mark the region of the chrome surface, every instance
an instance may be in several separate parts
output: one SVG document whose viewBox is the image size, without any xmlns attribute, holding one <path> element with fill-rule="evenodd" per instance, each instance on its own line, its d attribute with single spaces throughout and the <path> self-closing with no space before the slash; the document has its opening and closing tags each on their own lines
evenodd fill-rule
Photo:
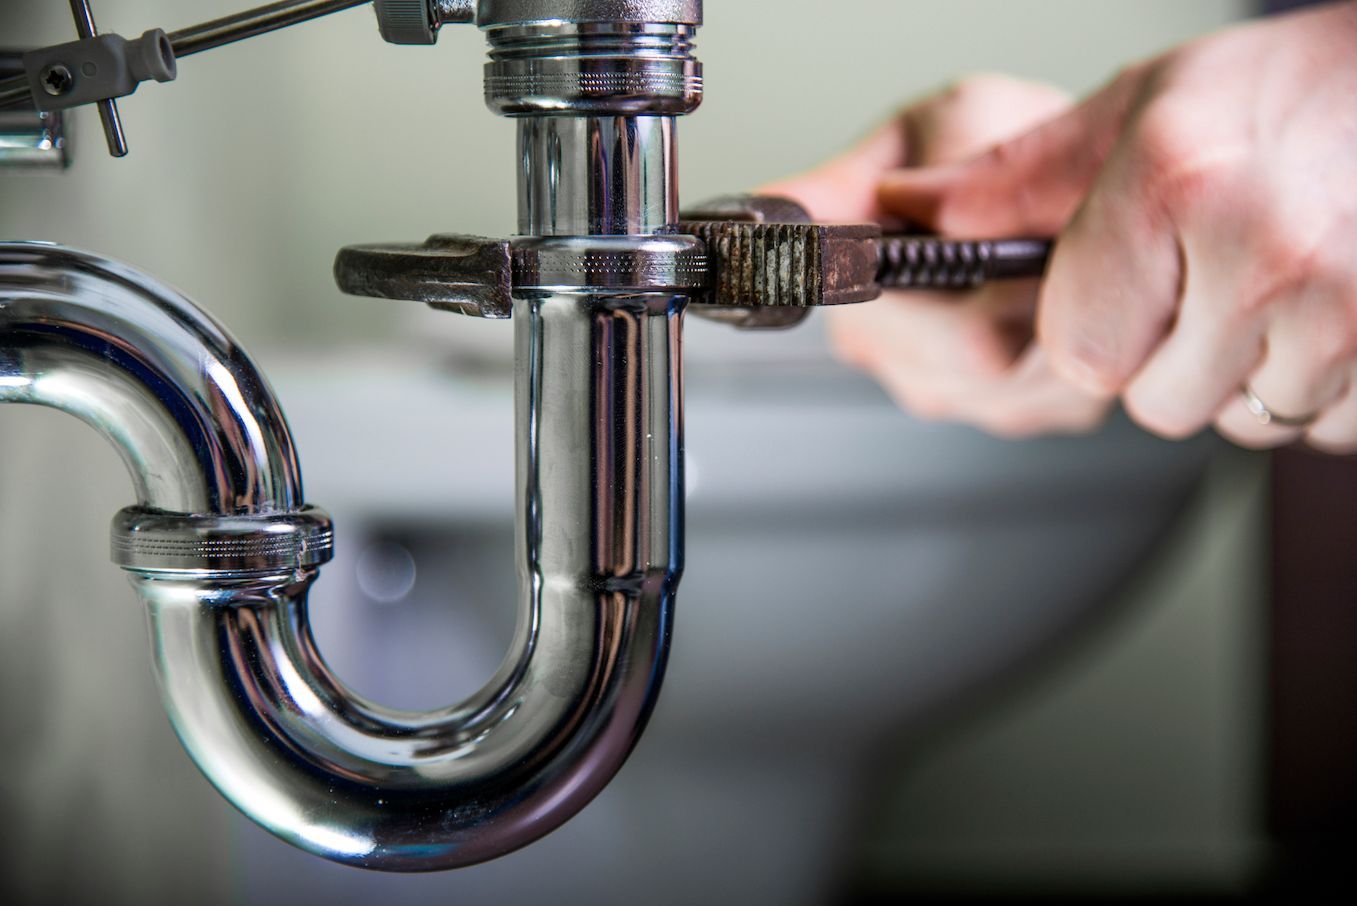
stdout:
<svg viewBox="0 0 1357 906">
<path fill-rule="evenodd" d="M 91 425 L 117 448 L 130 471 L 139 506 L 171 513 L 237 515 L 291 512 L 302 504 L 300 470 L 284 417 L 260 372 L 222 327 L 174 291 L 125 265 L 50 244 L 0 242 L 0 402 L 34 403 L 66 411 Z"/>
<path fill-rule="evenodd" d="M 484 26 L 490 45 L 490 59 L 485 68 L 485 97 L 489 108 L 503 115 L 575 114 L 680 115 L 694 111 L 701 101 L 703 69 L 693 55 L 694 26 L 661 22 L 588 22 L 572 24 L 555 20 L 527 25 Z"/>
<path fill-rule="evenodd" d="M 334 533 L 330 519 L 324 511 L 308 506 L 294 512 L 237 516 L 180 515 L 137 507 L 125 508 L 114 518 L 111 535 L 112 558 L 117 565 L 130 570 L 211 571 L 217 573 L 277 573 L 321 565 L 331 559 Z"/>
<path fill-rule="evenodd" d="M 372 0 L 285 0 L 176 31 L 167 36 L 173 58 L 185 57 L 357 6 L 369 4 Z M 32 94 L 26 75 L 0 79 L 0 108 L 31 103 Z M 82 30 L 81 37 L 89 37 L 82 31 L 86 25 L 93 31 L 93 21 L 86 6 L 83 12 L 73 3 L 77 24 Z"/>
<path fill-rule="evenodd" d="M 25 171 L 61 171 L 70 165 L 70 150 L 64 124 L 63 114 L 59 112 L 45 113 L 21 110 L 0 110 L 0 167 L 4 172 Z"/>
<path fill-rule="evenodd" d="M 550 21 L 577 23 L 581 22 L 670 23 L 698 26 L 702 24 L 702 0 L 479 0 L 477 22 L 482 27 Z"/>
<path fill-rule="evenodd" d="M 476 18 L 478 4 L 476 0 L 429 0 L 435 20 L 440 24 L 474 23 Z"/>
<path fill-rule="evenodd" d="M 355 7 L 368 4 L 372 0 L 285 0 L 182 29 L 168 34 L 175 54 L 181 58 Z"/>
<path fill-rule="evenodd" d="M 32 102 L 32 94 L 26 76 L 20 75 L 6 78 L 0 81 L 0 108 L 28 105 Z"/>
<path fill-rule="evenodd" d="M 307 611 L 307 593 L 330 549 L 329 519 L 303 505 L 297 462 L 284 421 L 261 378 L 223 332 L 179 297 L 121 266 L 46 245 L 0 245 L 0 400 L 43 403 L 77 413 L 114 440 L 132 469 L 140 503 L 115 519 L 113 549 L 148 609 L 153 654 L 165 706 L 182 743 L 215 787 L 245 814 L 285 841 L 339 862 L 394 871 L 442 870 L 490 859 L 534 841 L 583 808 L 624 763 L 652 712 L 668 659 L 675 593 L 683 567 L 682 320 L 699 246 L 672 233 L 678 217 L 673 118 L 621 114 L 651 108 L 627 100 L 600 116 L 530 117 L 520 127 L 520 249 L 539 285 L 514 289 L 518 622 L 513 643 L 494 679 L 462 703 L 429 712 L 401 711 L 367 701 L 338 680 L 315 647 Z M 611 48 L 609 60 L 672 63 L 691 47 L 681 26 L 550 26 L 531 40 L 547 50 Z M 578 3 L 557 6 L 619 12 L 665 8 L 688 16 L 694 4 Z M 566 98 L 552 113 L 588 113 L 598 98 Z M 690 83 L 680 106 L 660 97 L 654 108 L 683 113 L 698 96 Z"/>
<path fill-rule="evenodd" d="M 596 288 L 600 289 L 646 287 L 659 289 L 699 291 L 707 285 L 707 257 L 700 242 L 691 236 L 664 235 L 637 237 L 521 237 L 512 241 L 514 274 L 513 283 L 516 288 Z"/>
<path fill-rule="evenodd" d="M 113 99 L 100 100 L 96 105 L 110 155 L 114 157 L 121 157 L 129 153 L 118 107 Z M 77 34 L 80 39 L 87 40 L 94 38 L 97 34 L 97 29 L 88 0 L 69 0 Z"/>
<path fill-rule="evenodd" d="M 383 708 L 352 693 L 327 668 L 310 634 L 305 595 L 328 551 L 329 519 L 300 505 L 300 477 L 286 426 L 262 379 L 225 333 L 176 294 L 123 266 L 46 244 L 0 243 L 0 401 L 46 404 L 79 416 L 113 441 L 131 468 L 140 504 L 115 522 L 114 549 L 148 608 L 152 648 L 166 708 L 182 742 L 215 786 L 242 811 L 285 840 L 338 861 L 391 870 L 445 869 L 491 858 L 535 840 L 584 806 L 624 761 L 652 709 L 667 657 L 674 593 L 682 567 L 682 511 L 680 337 L 683 297 L 665 293 L 537 294 L 516 300 L 520 619 L 515 642 L 496 678 L 470 700 L 438 712 L 412 713 Z"/>
<path fill-rule="evenodd" d="M 353 694 L 326 668 L 310 634 L 304 600 L 314 570 L 213 580 L 169 572 L 134 573 L 134 583 L 148 604 L 157 666 L 169 712 L 184 743 L 214 784 L 246 814 L 285 840 L 332 859 L 367 867 L 410 871 L 449 868 L 489 859 L 533 841 L 582 808 L 622 764 L 651 712 L 664 670 L 681 559 L 680 387 L 677 380 L 681 298 L 653 294 L 614 297 L 605 302 L 550 294 L 518 301 L 515 322 L 520 366 L 516 382 L 519 621 L 514 643 L 497 676 L 478 694 L 455 708 L 420 714 L 384 709 Z"/>
<path fill-rule="evenodd" d="M 436 43 L 440 28 L 446 24 L 474 22 L 476 14 L 476 0 L 373 0 L 381 37 L 389 43 L 413 45 L 431 45 Z"/>
<path fill-rule="evenodd" d="M 674 120 L 669 117 L 543 117 L 522 118 L 518 124 L 519 181 L 519 232 L 526 236 L 568 236 L 646 234 L 660 232 L 678 221 Z"/>
</svg>

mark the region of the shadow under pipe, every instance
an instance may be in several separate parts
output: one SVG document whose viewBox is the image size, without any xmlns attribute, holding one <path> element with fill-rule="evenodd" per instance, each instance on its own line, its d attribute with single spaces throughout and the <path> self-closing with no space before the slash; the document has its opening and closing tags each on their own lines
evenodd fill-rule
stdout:
<svg viewBox="0 0 1357 906">
<path fill-rule="evenodd" d="M 114 519 L 113 552 L 147 607 L 153 656 L 165 706 L 183 744 L 217 789 L 246 814 L 282 839 L 330 859 L 370 868 L 413 872 L 450 868 L 490 859 L 536 840 L 582 808 L 613 776 L 633 747 L 653 707 L 664 672 L 682 557 L 682 398 L 679 343 L 684 296 L 665 293 L 539 292 L 515 300 L 519 623 L 509 654 L 489 685 L 461 705 L 422 714 L 389 709 L 357 697 L 327 668 L 308 627 L 307 591 L 330 554 L 330 521 L 323 512 L 304 505 L 297 457 L 282 413 L 260 373 L 224 330 L 180 295 L 129 267 L 68 249 L 39 243 L 0 243 L 0 401 L 44 405 L 71 413 L 94 427 L 117 447 L 132 476 L 138 502 Z"/>
</svg>

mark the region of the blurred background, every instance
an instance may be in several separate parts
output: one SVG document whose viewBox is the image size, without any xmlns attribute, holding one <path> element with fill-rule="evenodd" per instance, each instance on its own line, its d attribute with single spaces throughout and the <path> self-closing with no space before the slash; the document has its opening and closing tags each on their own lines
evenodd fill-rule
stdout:
<svg viewBox="0 0 1357 906">
<path fill-rule="evenodd" d="M 202 903 L 872 903 L 908 896 L 970 900 L 1253 899 L 1319 882 L 1348 853 L 1352 746 L 1341 730 L 1357 685 L 1344 653 L 1351 526 L 1322 527 L 1354 484 L 1343 464 L 1291 454 L 1273 462 L 1206 438 L 1160 443 L 1118 419 L 1094 437 L 1012 443 L 908 418 L 871 383 L 831 362 L 818 323 L 785 334 L 749 335 L 691 321 L 688 328 L 689 557 L 668 681 L 650 729 L 615 783 L 575 820 L 537 845 L 490 864 L 436 877 L 386 877 L 321 862 L 278 843 L 219 800 L 179 748 L 156 699 L 137 602 L 107 554 L 106 520 L 131 497 L 117 457 L 74 421 L 44 410 L 0 412 L 0 890 L 5 902 Z M 512 632 L 511 328 L 399 303 L 340 296 L 329 275 L 335 250 L 352 242 L 417 239 L 441 230 L 505 236 L 514 230 L 514 128 L 481 105 L 482 36 L 449 26 L 435 48 L 392 47 L 379 40 L 370 10 L 359 9 L 184 61 L 177 83 L 146 86 L 121 104 L 132 156 L 108 159 L 93 111 L 76 113 L 76 165 L 62 177 L 0 177 L 0 238 L 53 240 L 127 261 L 177 286 L 230 327 L 268 372 L 297 433 L 309 498 L 336 516 L 341 548 L 312 595 L 319 642 L 339 673 L 365 694 L 399 707 L 441 706 L 477 688 L 496 667 Z M 698 42 L 708 81 L 702 110 L 680 123 L 682 194 L 687 201 L 746 188 L 815 164 L 903 103 L 972 71 L 1004 71 L 1086 93 L 1126 63 L 1257 12 L 1251 0 L 781 0 L 777 4 L 710 0 Z M 130 35 L 212 19 L 246 5 L 241 0 L 108 0 L 94 5 L 100 29 Z M 57 43 L 72 36 L 67 4 L 51 0 L 3 0 L 0 47 Z"/>
</svg>

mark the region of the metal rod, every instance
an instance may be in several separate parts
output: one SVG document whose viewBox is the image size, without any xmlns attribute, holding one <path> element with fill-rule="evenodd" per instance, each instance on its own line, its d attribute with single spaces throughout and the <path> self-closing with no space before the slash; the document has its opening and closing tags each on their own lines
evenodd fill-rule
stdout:
<svg viewBox="0 0 1357 906">
<path fill-rule="evenodd" d="M 125 157 L 128 153 L 128 148 L 118 108 L 115 101 L 111 100 L 98 101 L 97 107 L 110 155 L 116 158 Z"/>
<path fill-rule="evenodd" d="M 88 0 L 70 0 L 69 4 L 71 8 L 78 37 L 85 40 L 96 36 L 97 32 Z"/>
<path fill-rule="evenodd" d="M 4 73 L 0 80 L 0 109 L 16 102 L 25 102 L 29 100 L 29 91 L 24 69 L 21 52 L 14 49 L 0 50 L 0 73 Z"/>
<path fill-rule="evenodd" d="M 368 4 L 372 0 L 285 0 L 179 30 L 168 35 L 176 58 L 181 58 L 355 7 Z M 21 105 L 32 100 L 27 77 L 20 75 L 0 81 L 0 108 Z M 79 32 L 82 19 L 93 29 L 93 20 L 85 0 L 70 0 Z M 82 38 L 93 36 L 81 34 Z"/>
<path fill-rule="evenodd" d="M 371 0 L 286 0 L 183 29 L 168 35 L 176 57 L 181 58 L 331 14 L 371 2 Z"/>
<path fill-rule="evenodd" d="M 113 157 L 122 157 L 127 155 L 128 149 L 118 109 L 115 101 L 110 99 L 97 102 L 97 108 L 106 139 L 109 152 Z M 88 0 L 69 0 L 77 34 L 81 40 L 88 40 L 97 36 L 97 29 Z"/>
<path fill-rule="evenodd" d="M 0 81 L 0 108 L 21 105 L 32 100 L 29 86 L 26 76 L 20 75 Z"/>
</svg>

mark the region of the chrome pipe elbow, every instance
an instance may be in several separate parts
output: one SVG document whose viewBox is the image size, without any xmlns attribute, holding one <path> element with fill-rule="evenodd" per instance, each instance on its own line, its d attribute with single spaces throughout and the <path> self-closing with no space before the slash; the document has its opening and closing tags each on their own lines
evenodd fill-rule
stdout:
<svg viewBox="0 0 1357 906">
<path fill-rule="evenodd" d="M 356 696 L 327 668 L 308 627 L 307 591 L 330 552 L 329 518 L 303 505 L 299 468 L 286 424 L 263 379 L 226 333 L 174 292 L 123 266 L 56 246 L 0 242 L 0 401 L 48 405 L 81 417 L 114 443 L 131 471 L 139 502 L 115 518 L 113 552 L 147 607 L 154 663 L 166 708 L 181 741 L 215 787 L 241 811 L 284 840 L 335 861 L 384 870 L 427 871 L 478 863 L 534 841 L 577 812 L 605 785 L 629 754 L 653 707 L 667 660 L 674 594 L 682 566 L 682 491 L 680 334 L 684 297 L 662 293 L 540 293 L 516 300 L 519 626 L 504 666 L 483 690 L 458 706 L 424 714 L 387 709 Z"/>
<path fill-rule="evenodd" d="M 140 507 L 187 514 L 240 515 L 292 511 L 302 504 L 300 474 L 290 432 L 272 393 L 256 367 L 223 328 L 173 290 L 128 266 L 46 243 L 0 242 L 0 402 L 30 403 L 59 409 L 80 418 L 113 443 L 129 470 Z"/>
</svg>

